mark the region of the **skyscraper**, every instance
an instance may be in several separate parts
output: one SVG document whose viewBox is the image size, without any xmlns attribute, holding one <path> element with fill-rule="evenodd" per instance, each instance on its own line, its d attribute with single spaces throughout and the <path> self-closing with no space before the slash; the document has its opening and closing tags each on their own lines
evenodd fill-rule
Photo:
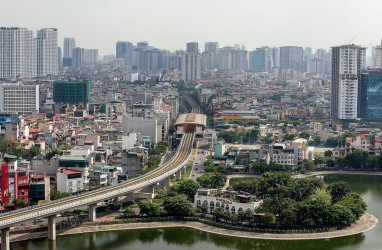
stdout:
<svg viewBox="0 0 382 250">
<path fill-rule="evenodd" d="M 230 73 L 240 73 L 247 70 L 248 68 L 248 51 L 240 48 L 230 47 L 226 46 L 228 47 L 221 48 L 219 51 L 219 69 Z"/>
<path fill-rule="evenodd" d="M 61 68 L 62 68 L 63 64 L 62 54 L 62 50 L 61 47 L 58 47 L 57 49 L 58 53 L 57 51 L 58 55 L 58 67 Z"/>
<path fill-rule="evenodd" d="M 202 68 L 207 68 L 209 69 L 218 67 L 219 49 L 219 43 L 217 42 L 206 42 L 204 52 L 202 56 L 203 57 L 203 61 L 205 66 Z"/>
<path fill-rule="evenodd" d="M 281 74 L 283 70 L 294 70 L 298 73 L 302 73 L 303 71 L 303 49 L 302 47 L 292 46 L 283 46 L 285 47 L 280 47 L 280 72 Z"/>
<path fill-rule="evenodd" d="M 85 62 L 85 49 L 83 48 L 77 47 L 73 49 L 72 66 L 73 69 L 78 70 L 79 70 L 84 66 Z"/>
<path fill-rule="evenodd" d="M 283 46 L 285 47 L 280 47 L 280 72 L 281 74 L 283 70 L 286 70 L 291 69 L 297 71 L 297 73 L 302 73 L 304 64 L 303 59 L 303 51 L 302 47 L 292 46 Z"/>
<path fill-rule="evenodd" d="M 57 38 L 58 34 L 57 29 L 51 28 L 45 28 L 37 31 L 37 76 L 42 77 L 48 75 L 58 75 L 58 49 Z"/>
<path fill-rule="evenodd" d="M 332 76 L 331 99 L 331 114 L 333 119 L 337 119 L 352 120 L 360 118 L 361 108 L 360 110 L 361 98 L 360 92 L 361 88 L 361 80 L 360 82 L 361 72 L 365 67 L 366 59 L 366 49 L 355 45 L 341 45 L 343 46 L 332 47 Z"/>
<path fill-rule="evenodd" d="M 370 69 L 368 70 L 364 70 L 361 75 L 360 106 L 360 113 L 361 113 L 360 117 L 370 121 L 382 121 L 382 95 L 381 97 L 382 89 L 382 69 Z"/>
<path fill-rule="evenodd" d="M 186 53 L 182 55 L 181 68 L 182 66 L 182 80 L 186 81 L 190 81 L 201 78 L 200 77 L 201 71 L 201 63 L 200 54 L 198 53 Z"/>
<path fill-rule="evenodd" d="M 187 52 L 190 53 L 199 53 L 198 44 L 197 42 L 190 42 L 188 43 L 187 44 Z"/>
<path fill-rule="evenodd" d="M 256 50 L 249 53 L 249 70 L 253 72 L 266 72 L 270 70 L 268 66 L 269 65 L 268 60 L 268 47 L 262 47 L 260 48 L 256 48 Z"/>
<path fill-rule="evenodd" d="M 36 40 L 34 39 L 33 32 L 25 28 L 14 28 L 0 27 L 0 78 L 9 79 L 16 79 L 17 76 L 20 75 L 26 78 L 36 77 L 37 73 L 36 66 Z"/>
<path fill-rule="evenodd" d="M 128 66 L 133 66 L 133 55 L 134 47 L 135 47 L 131 42 L 123 41 L 118 41 L 116 44 L 116 58 L 123 58 L 125 61 L 125 65 Z"/>
<path fill-rule="evenodd" d="M 73 50 L 76 46 L 75 39 L 73 38 L 64 38 L 63 55 L 63 66 L 66 67 L 70 67 L 72 66 Z"/>
<path fill-rule="evenodd" d="M 84 52 L 84 64 L 87 65 L 93 65 L 98 64 L 98 49 L 85 49 Z"/>
</svg>

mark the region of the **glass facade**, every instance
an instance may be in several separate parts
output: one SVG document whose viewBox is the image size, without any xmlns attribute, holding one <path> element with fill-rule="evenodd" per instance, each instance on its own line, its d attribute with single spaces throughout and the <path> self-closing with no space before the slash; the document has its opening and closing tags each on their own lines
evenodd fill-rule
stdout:
<svg viewBox="0 0 382 250">
<path fill-rule="evenodd" d="M 89 102 L 91 99 L 91 82 L 89 81 L 81 81 L 71 82 L 61 81 L 57 81 L 53 83 L 53 100 L 56 102 L 68 103 L 72 103 Z"/>
<path fill-rule="evenodd" d="M 362 116 L 364 119 L 372 121 L 382 121 L 382 70 L 378 69 L 374 70 L 370 70 L 365 72 L 361 75 L 361 101 L 360 105 Z"/>
</svg>

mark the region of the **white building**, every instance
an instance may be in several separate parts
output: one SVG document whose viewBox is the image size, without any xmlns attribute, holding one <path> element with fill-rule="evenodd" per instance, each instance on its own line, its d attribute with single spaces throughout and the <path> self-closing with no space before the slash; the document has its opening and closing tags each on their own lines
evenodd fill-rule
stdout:
<svg viewBox="0 0 382 250">
<path fill-rule="evenodd" d="M 158 123 L 157 119 L 151 118 L 136 117 L 124 116 L 123 119 L 122 127 L 123 131 L 128 132 L 134 132 L 139 133 L 144 136 L 149 136 L 152 143 L 156 144 L 161 140 L 161 136 L 158 136 L 158 130 L 161 131 L 161 127 L 158 124 Z"/>
<path fill-rule="evenodd" d="M 375 68 L 382 68 L 382 46 L 380 45 L 375 47 L 375 63 L 374 61 Z"/>
<path fill-rule="evenodd" d="M 200 78 L 201 72 L 201 58 L 199 53 L 186 53 L 182 55 L 181 67 L 182 69 L 182 80 L 186 81 L 190 81 L 195 80 Z"/>
<path fill-rule="evenodd" d="M 79 191 L 85 189 L 85 184 L 84 182 L 85 178 L 83 174 L 84 174 L 84 172 L 76 170 L 65 168 L 58 168 L 57 174 L 56 177 L 57 187 L 57 191 L 62 192 L 70 193 L 74 193 Z"/>
<path fill-rule="evenodd" d="M 358 107 L 360 98 L 359 93 L 360 85 L 359 81 L 361 72 L 365 67 L 366 63 L 366 49 L 355 45 L 343 45 L 336 47 L 332 47 L 332 78 L 331 101 L 331 112 L 334 119 L 354 120 L 360 117 L 360 111 Z"/>
<path fill-rule="evenodd" d="M 84 63 L 87 65 L 93 65 L 98 64 L 98 49 L 85 49 L 84 52 Z"/>
<path fill-rule="evenodd" d="M 126 135 L 122 135 L 122 150 L 128 150 L 136 145 L 138 137 L 137 138 L 137 133 L 133 132 L 131 132 Z"/>
<path fill-rule="evenodd" d="M 21 113 L 25 114 L 34 112 L 39 111 L 39 85 L 24 85 L 17 83 L 10 83 L 6 84 L 0 84 L 0 112 L 10 112 Z"/>
<path fill-rule="evenodd" d="M 207 206 L 207 213 L 212 213 L 215 208 L 221 207 L 225 209 L 233 214 L 237 214 L 242 211 L 243 212 L 249 209 L 255 212 L 255 209 L 261 205 L 262 201 L 253 202 L 251 199 L 251 195 L 243 194 L 235 194 L 235 199 L 231 199 L 228 194 L 229 193 L 216 189 L 198 189 L 197 193 L 194 197 L 194 205 L 197 210 L 200 210 L 202 206 Z"/>
<path fill-rule="evenodd" d="M 77 70 L 81 69 L 84 65 L 85 61 L 85 49 L 83 48 L 77 47 L 73 49 L 72 67 L 72 68 Z"/>
<path fill-rule="evenodd" d="M 37 77 L 41 77 L 49 75 L 58 75 L 58 44 L 57 40 L 58 38 L 58 34 L 57 29 L 51 28 L 43 28 L 45 29 L 38 30 L 37 33 Z"/>
<path fill-rule="evenodd" d="M 37 73 L 36 64 L 36 40 L 34 39 L 33 32 L 25 28 L 16 28 L 0 27 L 0 78 L 9 79 L 16 79 L 17 76 L 20 75 L 26 78 L 31 78 L 36 77 Z"/>
</svg>

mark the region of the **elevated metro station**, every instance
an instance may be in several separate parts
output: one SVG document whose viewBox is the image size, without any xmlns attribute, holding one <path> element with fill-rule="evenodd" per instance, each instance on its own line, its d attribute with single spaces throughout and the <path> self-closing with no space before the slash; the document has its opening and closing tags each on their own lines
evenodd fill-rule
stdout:
<svg viewBox="0 0 382 250">
<path fill-rule="evenodd" d="M 184 132 L 185 128 L 189 125 L 194 125 L 195 127 L 195 139 L 204 137 L 203 136 L 203 131 L 205 130 L 207 122 L 207 118 L 206 115 L 202 114 L 194 113 L 186 113 L 188 114 L 183 114 L 179 115 L 179 116 L 175 123 L 175 128 L 177 136 L 177 138 L 181 138 Z"/>
</svg>

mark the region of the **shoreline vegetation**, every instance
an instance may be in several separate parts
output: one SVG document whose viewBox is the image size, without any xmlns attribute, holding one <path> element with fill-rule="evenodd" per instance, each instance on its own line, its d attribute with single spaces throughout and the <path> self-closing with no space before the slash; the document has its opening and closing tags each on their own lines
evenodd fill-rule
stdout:
<svg viewBox="0 0 382 250">
<path fill-rule="evenodd" d="M 326 239 L 344 237 L 358 234 L 366 232 L 375 227 L 378 222 L 377 218 L 371 214 L 366 213 L 350 226 L 340 230 L 324 232 L 306 233 L 280 233 L 258 232 L 254 232 L 237 230 L 226 227 L 219 227 L 197 221 L 168 221 L 138 222 L 114 221 L 87 222 L 79 227 L 64 230 L 60 230 L 56 233 L 60 236 L 89 233 L 129 230 L 148 229 L 161 228 L 182 227 L 191 228 L 202 231 L 215 234 L 234 237 L 247 238 L 263 240 L 309 240 Z M 27 229 L 25 233 L 11 234 L 11 242 L 17 242 L 35 239 L 43 239 L 48 237 L 46 231 L 36 232 L 31 233 Z"/>
<path fill-rule="evenodd" d="M 243 180 L 234 184 L 233 189 L 243 189 L 252 194 L 258 196 L 266 197 L 261 207 L 257 209 L 259 213 L 272 215 L 272 220 L 266 221 L 258 221 L 263 227 L 254 227 L 244 219 L 239 216 L 230 216 L 226 218 L 218 213 L 213 213 L 214 220 L 203 215 L 199 217 L 194 216 L 195 212 L 189 211 L 179 214 L 171 210 L 173 203 L 179 204 L 178 198 L 183 194 L 182 201 L 187 198 L 191 200 L 195 191 L 199 187 L 190 180 L 177 184 L 166 191 L 161 191 L 153 202 L 143 200 L 137 204 L 140 209 L 141 217 L 130 217 L 131 207 L 127 207 L 122 217 L 102 217 L 93 222 L 76 222 L 73 229 L 71 226 L 65 228 L 58 226 L 57 235 L 68 235 L 72 234 L 135 229 L 154 228 L 185 227 L 192 228 L 207 232 L 224 235 L 247 238 L 276 240 L 323 239 L 341 237 L 363 233 L 371 229 L 378 223 L 378 219 L 373 215 L 366 213 L 366 204 L 357 194 L 352 193 L 347 183 L 323 184 L 322 180 L 308 176 L 321 174 L 313 172 L 307 175 L 301 175 L 293 179 L 289 174 L 277 172 L 264 174 L 262 178 L 256 178 L 252 180 Z M 38 227 L 34 228 L 12 228 L 11 233 L 11 242 L 42 238 L 47 238 L 46 227 Z M 316 221 L 318 213 L 328 220 L 339 219 L 337 224 L 321 221 Z M 274 212 L 273 195 L 279 199 L 276 203 L 278 210 Z M 155 206 L 159 201 L 163 203 L 163 208 L 158 212 Z M 351 204 L 348 215 L 341 212 Z M 298 195 L 289 193 L 299 187 Z M 311 207 L 317 210 L 313 214 L 304 212 L 310 211 Z M 294 227 L 290 219 L 294 220 L 300 227 Z M 293 201 L 293 200 L 302 201 L 303 207 Z M 332 209 L 337 216 L 330 216 Z M 340 207 L 333 210 L 332 205 Z M 300 220 L 303 211 L 303 218 L 308 220 Z M 156 214 L 150 215 L 153 210 Z M 313 202 L 315 206 L 309 206 Z M 287 214 L 284 210 L 290 210 Z M 188 200 L 186 205 L 190 205 Z"/>
</svg>

